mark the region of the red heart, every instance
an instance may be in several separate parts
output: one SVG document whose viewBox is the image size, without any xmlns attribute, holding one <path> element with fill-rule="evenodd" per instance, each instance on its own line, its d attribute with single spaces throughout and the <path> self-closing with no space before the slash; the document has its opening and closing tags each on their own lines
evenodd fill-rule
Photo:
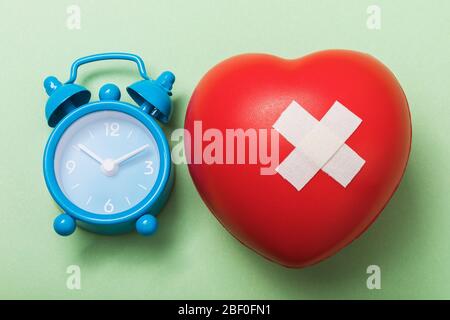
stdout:
<svg viewBox="0 0 450 320">
<path fill-rule="evenodd" d="M 250 164 L 247 156 L 245 164 L 208 164 L 204 162 L 199 164 L 189 163 L 189 171 L 202 198 L 209 208 L 228 231 L 244 244 L 269 259 L 290 267 L 302 267 L 316 263 L 335 253 L 363 233 L 376 218 L 390 199 L 400 182 L 408 160 L 411 142 L 411 127 L 409 110 L 406 98 L 395 76 L 381 63 L 369 55 L 346 50 L 330 50 L 312 54 L 296 60 L 287 60 L 268 55 L 250 54 L 233 57 L 217 65 L 206 74 L 198 85 L 190 101 L 185 121 L 185 127 L 192 137 L 192 142 L 186 135 L 185 144 L 187 157 L 192 163 L 211 142 L 203 141 L 199 149 L 199 132 L 194 132 L 195 121 L 201 121 L 203 134 L 208 128 L 216 128 L 222 133 L 225 141 L 226 129 L 270 129 L 291 102 L 296 101 L 318 120 L 324 116 L 335 101 L 339 101 L 363 121 L 345 143 L 366 161 L 363 167 L 350 183 L 345 188 L 321 170 L 299 191 L 279 174 L 261 176 L 262 161 Z M 279 143 L 279 153 L 280 163 L 295 147 L 280 134 Z"/>
</svg>

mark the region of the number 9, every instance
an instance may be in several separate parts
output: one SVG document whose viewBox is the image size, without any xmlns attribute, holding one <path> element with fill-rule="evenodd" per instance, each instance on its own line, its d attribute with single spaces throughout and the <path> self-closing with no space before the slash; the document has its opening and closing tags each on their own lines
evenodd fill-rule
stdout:
<svg viewBox="0 0 450 320">
<path fill-rule="evenodd" d="M 72 174 L 76 167 L 76 165 L 75 161 L 71 160 L 67 161 L 65 166 L 68 171 L 68 174 Z"/>
</svg>

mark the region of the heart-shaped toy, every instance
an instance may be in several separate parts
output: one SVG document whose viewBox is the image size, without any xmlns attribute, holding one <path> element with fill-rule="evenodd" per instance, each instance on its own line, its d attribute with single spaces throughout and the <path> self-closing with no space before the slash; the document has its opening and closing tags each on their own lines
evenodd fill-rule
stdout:
<svg viewBox="0 0 450 320">
<path fill-rule="evenodd" d="M 207 206 L 227 230 L 242 243 L 267 258 L 288 267 L 304 267 L 318 262 L 335 253 L 363 233 L 387 204 L 400 182 L 407 164 L 411 143 L 411 124 L 408 104 L 402 88 L 392 73 L 381 63 L 370 55 L 346 50 L 330 50 L 311 54 L 297 60 L 288 60 L 265 54 L 249 54 L 233 57 L 216 65 L 200 81 L 189 103 L 185 121 L 185 149 L 190 173 L 197 189 Z"/>
</svg>

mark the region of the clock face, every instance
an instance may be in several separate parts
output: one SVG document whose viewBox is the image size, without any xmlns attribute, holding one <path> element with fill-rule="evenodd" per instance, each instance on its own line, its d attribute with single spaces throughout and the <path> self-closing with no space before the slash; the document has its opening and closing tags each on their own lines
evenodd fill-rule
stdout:
<svg viewBox="0 0 450 320">
<path fill-rule="evenodd" d="M 54 169 L 57 182 L 61 190 L 68 199 L 78 207 L 86 211 L 97 214 L 114 214 L 122 212 L 134 207 L 140 202 L 151 192 L 158 175 L 160 164 L 160 156 L 156 141 L 150 131 L 141 122 L 125 113 L 114 111 L 98 111 L 86 115 L 73 123 L 63 134 L 57 145 L 54 160 Z"/>
</svg>

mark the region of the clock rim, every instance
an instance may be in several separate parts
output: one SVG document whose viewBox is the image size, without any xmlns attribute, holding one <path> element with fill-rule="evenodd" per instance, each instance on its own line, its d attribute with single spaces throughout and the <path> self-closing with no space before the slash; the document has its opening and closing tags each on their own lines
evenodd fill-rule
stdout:
<svg viewBox="0 0 450 320">
<path fill-rule="evenodd" d="M 157 206 L 167 184 L 172 170 L 169 145 L 167 140 L 161 128 L 156 121 L 149 115 L 140 110 L 139 108 L 129 103 L 117 101 L 98 101 L 91 103 L 85 104 L 63 118 L 54 129 L 47 142 L 44 153 L 44 161 L 43 165 L 45 182 L 50 193 L 55 202 L 60 206 L 63 211 L 78 220 L 94 224 L 114 224 L 128 222 L 136 219 L 145 214 L 150 212 L 153 207 Z M 124 113 L 134 118 L 140 122 L 148 129 L 155 139 L 158 148 L 160 160 L 160 169 L 154 185 L 144 199 L 134 206 L 124 211 L 112 214 L 105 214 L 93 213 L 80 208 L 69 200 L 62 191 L 57 181 L 54 169 L 54 159 L 58 143 L 65 132 L 75 121 L 87 115 L 99 111 L 115 111 Z M 158 212 L 151 212 L 155 214 Z"/>
</svg>

